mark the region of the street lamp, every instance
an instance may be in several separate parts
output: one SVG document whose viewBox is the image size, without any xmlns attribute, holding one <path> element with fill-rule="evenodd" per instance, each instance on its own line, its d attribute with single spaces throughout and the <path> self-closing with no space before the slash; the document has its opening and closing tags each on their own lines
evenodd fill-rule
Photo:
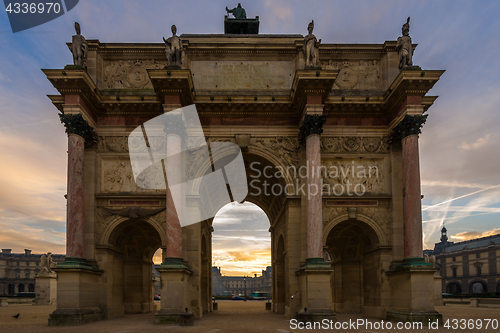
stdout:
<svg viewBox="0 0 500 333">
<path fill-rule="evenodd" d="M 246 301 L 246 276 L 244 276 L 244 301 Z"/>
</svg>

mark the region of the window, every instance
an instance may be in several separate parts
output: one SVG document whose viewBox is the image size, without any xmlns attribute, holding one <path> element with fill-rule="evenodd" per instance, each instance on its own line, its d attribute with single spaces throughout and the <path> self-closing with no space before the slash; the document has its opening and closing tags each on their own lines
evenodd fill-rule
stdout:
<svg viewBox="0 0 500 333">
<path fill-rule="evenodd" d="M 18 260 L 17 265 L 18 266 L 20 266 L 20 262 Z"/>
<path fill-rule="evenodd" d="M 477 253 L 476 254 L 476 258 L 480 258 L 481 256 L 479 252 Z"/>
<path fill-rule="evenodd" d="M 481 266 L 477 265 L 479 266 L 476 266 L 477 277 L 478 276 L 482 275 L 481 274 Z"/>
<path fill-rule="evenodd" d="M 456 261 L 456 257 L 454 255 L 452 258 L 453 263 L 454 262 Z"/>
<path fill-rule="evenodd" d="M 26 271 L 25 276 L 28 280 L 30 278 L 30 274 L 31 273 L 27 272 Z"/>
<path fill-rule="evenodd" d="M 456 278 L 457 276 L 457 268 L 453 267 L 455 268 L 452 268 L 453 272 L 453 277 Z"/>
<path fill-rule="evenodd" d="M 30 266 L 30 262 L 27 262 L 26 265 L 29 266 Z"/>
<path fill-rule="evenodd" d="M 39 266 L 39 262 L 36 262 L 36 266 Z"/>
</svg>

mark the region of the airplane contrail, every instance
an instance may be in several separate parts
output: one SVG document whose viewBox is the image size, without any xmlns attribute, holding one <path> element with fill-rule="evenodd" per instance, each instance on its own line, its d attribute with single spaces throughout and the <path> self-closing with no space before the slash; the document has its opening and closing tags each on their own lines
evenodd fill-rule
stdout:
<svg viewBox="0 0 500 333">
<path fill-rule="evenodd" d="M 454 201 L 465 197 L 479 193 L 491 189 L 500 187 L 500 183 L 499 185 L 493 186 L 483 189 L 458 197 L 451 199 L 445 201 L 432 206 L 427 207 L 421 210 L 427 210 L 434 207 L 442 205 L 446 203 Z"/>
</svg>

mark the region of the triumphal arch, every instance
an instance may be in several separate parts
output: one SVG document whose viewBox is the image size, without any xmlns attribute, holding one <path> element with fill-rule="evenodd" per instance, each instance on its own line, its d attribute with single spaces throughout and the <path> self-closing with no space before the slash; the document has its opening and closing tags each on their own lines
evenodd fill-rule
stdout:
<svg viewBox="0 0 500 333">
<path fill-rule="evenodd" d="M 50 316 L 49 325 L 76 324 L 134 313 L 157 311 L 156 323 L 178 321 L 189 323 L 191 317 L 199 318 L 213 311 L 211 300 L 211 218 L 184 227 L 180 226 L 170 190 L 141 188 L 134 177 L 129 154 L 130 147 L 129 134 L 147 121 L 165 113 L 195 104 L 207 143 L 228 142 L 238 146 L 244 159 L 248 188 L 246 200 L 260 206 L 269 217 L 272 243 L 273 311 L 307 321 L 336 317 L 334 313 L 360 313 L 370 317 L 412 321 L 441 318 L 434 310 L 433 277 L 435 270 L 422 256 L 422 231 L 418 139 L 427 111 L 437 97 L 426 95 L 444 72 L 439 70 L 425 70 L 413 65 L 411 56 L 416 46 L 411 44 L 408 21 L 403 27 L 403 37 L 380 44 L 339 44 L 323 42 L 313 34 L 314 22 L 308 25 L 306 35 L 258 35 L 258 20 L 245 17 L 225 18 L 233 34 L 175 34 L 183 27 L 172 27 L 172 36 L 159 43 L 102 43 L 96 39 L 76 38 L 85 54 L 63 69 L 43 70 L 60 94 L 49 96 L 58 110 L 68 135 L 67 260 L 57 266 L 58 287 L 57 310 Z M 159 247 L 163 252 L 161 269 L 161 308 L 157 310 L 153 301 L 152 256 Z M 194 178 L 210 172 L 209 165 L 192 150 L 182 171 Z M 210 189 L 206 189 L 193 201 L 212 196 Z"/>
</svg>

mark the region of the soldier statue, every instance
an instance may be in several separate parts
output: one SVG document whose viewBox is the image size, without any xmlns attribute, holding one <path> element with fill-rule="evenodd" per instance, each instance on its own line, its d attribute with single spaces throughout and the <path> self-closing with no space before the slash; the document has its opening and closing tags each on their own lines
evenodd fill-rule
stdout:
<svg viewBox="0 0 500 333">
<path fill-rule="evenodd" d="M 303 51 L 305 58 L 305 67 L 318 67 L 317 63 L 318 53 L 317 49 L 321 42 L 320 38 L 319 43 L 315 35 L 312 33 L 314 28 L 314 19 L 308 24 L 308 30 L 309 34 L 304 37 L 304 42 Z"/>
<path fill-rule="evenodd" d="M 87 50 L 87 43 L 85 38 L 81 35 L 81 31 L 79 23 L 75 21 L 75 25 L 76 35 L 72 36 L 71 50 L 73 57 L 74 65 L 84 67 L 86 66 Z"/>
<path fill-rule="evenodd" d="M 400 59 L 398 67 L 401 71 L 404 67 L 413 66 L 412 57 L 413 51 L 411 39 L 409 35 L 410 24 L 409 26 L 410 17 L 408 17 L 407 21 L 402 27 L 402 32 L 403 36 L 399 37 L 397 41 L 396 49 L 399 53 Z"/>
<path fill-rule="evenodd" d="M 238 6 L 232 9 L 228 9 L 227 5 L 226 8 L 227 14 L 232 13 L 236 19 L 246 19 L 246 13 L 245 9 L 241 7 L 241 3 L 238 3 Z"/>
<path fill-rule="evenodd" d="M 172 36 L 166 39 L 163 37 L 165 45 L 165 49 L 167 60 L 167 66 L 172 66 L 180 68 L 181 63 L 182 47 L 182 41 L 179 36 L 176 35 L 177 29 L 175 25 L 172 25 L 171 29 L 172 33 Z"/>
</svg>

